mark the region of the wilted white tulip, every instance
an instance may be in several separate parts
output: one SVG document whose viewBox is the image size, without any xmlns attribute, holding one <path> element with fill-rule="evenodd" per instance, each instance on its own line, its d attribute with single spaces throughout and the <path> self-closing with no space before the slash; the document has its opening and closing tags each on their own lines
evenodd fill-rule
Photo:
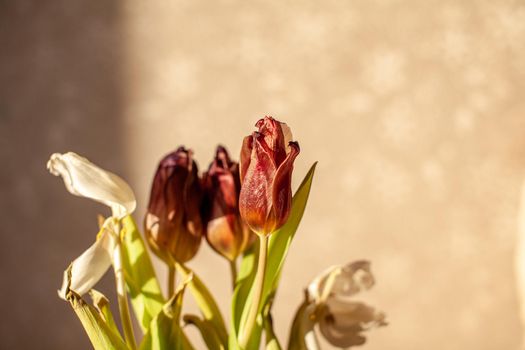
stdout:
<svg viewBox="0 0 525 350">
<path fill-rule="evenodd" d="M 82 296 L 90 290 L 113 264 L 120 265 L 120 255 L 117 251 L 118 241 L 118 221 L 125 216 L 132 213 L 136 206 L 135 196 L 129 185 L 122 179 L 116 175 L 100 168 L 85 158 L 73 152 L 62 154 L 54 153 L 46 165 L 52 174 L 62 177 L 68 191 L 75 195 L 92 199 L 107 205 L 112 209 L 113 216 L 105 221 L 95 243 L 76 259 L 73 262 L 65 273 L 62 287 L 58 294 L 65 299 L 69 289 Z"/>
<path fill-rule="evenodd" d="M 320 332 L 329 343 L 336 347 L 343 348 L 364 344 L 366 340 L 362 332 L 372 328 L 386 325 L 385 314 L 361 302 L 354 301 L 352 297 L 361 291 L 370 289 L 375 283 L 374 278 L 370 271 L 370 263 L 366 261 L 358 261 L 342 266 L 333 266 L 326 270 L 314 279 L 309 285 L 306 292 L 306 299 L 296 315 L 293 327 L 296 331 L 295 339 L 291 339 L 291 343 L 300 342 L 309 350 L 319 349 L 314 330 L 315 323 L 319 326 Z"/>
<path fill-rule="evenodd" d="M 365 344 L 366 338 L 360 333 L 372 328 L 386 325 L 385 314 L 363 303 L 354 301 L 349 298 L 361 291 L 368 290 L 374 285 L 375 281 L 370 269 L 370 263 L 366 261 L 358 261 L 342 266 L 336 266 L 326 271 L 315 279 L 308 287 L 308 292 L 313 301 L 317 306 L 317 316 L 319 320 L 319 328 L 325 339 L 333 345 L 342 348 Z"/>
</svg>

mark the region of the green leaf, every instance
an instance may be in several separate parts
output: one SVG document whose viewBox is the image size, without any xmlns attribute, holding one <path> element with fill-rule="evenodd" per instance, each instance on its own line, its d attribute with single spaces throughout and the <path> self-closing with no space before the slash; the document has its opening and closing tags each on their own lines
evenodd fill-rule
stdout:
<svg viewBox="0 0 525 350">
<path fill-rule="evenodd" d="M 286 256 L 289 248 L 300 223 L 304 213 L 308 199 L 317 162 L 315 162 L 311 167 L 294 196 L 292 202 L 292 207 L 290 215 L 286 223 L 278 230 L 271 235 L 269 239 L 269 243 L 267 265 L 264 285 L 263 300 L 268 301 L 270 296 L 275 294 L 279 281 Z"/>
<path fill-rule="evenodd" d="M 248 250 L 244 253 L 236 283 L 236 287 L 234 291 L 232 306 L 232 319 L 234 322 L 234 329 L 238 331 L 239 324 L 244 306 L 249 295 L 255 276 L 256 260 L 257 262 L 259 247 L 259 240 L 257 239 Z"/>
<path fill-rule="evenodd" d="M 259 246 L 259 241 L 258 238 L 244 254 L 240 267 L 235 290 L 232 299 L 232 307 L 231 330 L 228 341 L 229 349 L 236 350 L 241 349 L 238 343 L 238 339 L 241 319 L 244 308 L 248 300 L 251 300 L 251 288 L 255 276 L 256 262 L 258 258 Z M 248 349 L 257 348 L 259 347 L 262 331 L 262 318 L 258 317 L 252 336 L 247 346 Z"/>
<path fill-rule="evenodd" d="M 195 315 L 189 314 L 188 315 L 184 315 L 183 319 L 186 324 L 190 324 L 195 326 L 199 331 L 201 335 L 209 350 L 224 350 L 226 349 L 224 345 L 216 332 L 214 327 L 208 320 L 204 320 Z"/>
<path fill-rule="evenodd" d="M 257 253 L 259 249 L 259 240 L 256 240 L 248 250 L 244 254 L 241 262 L 234 292 L 232 299 L 232 304 L 231 331 L 229 335 L 229 348 L 233 350 L 241 349 L 237 343 L 238 334 L 243 308 L 249 295 L 255 274 L 255 262 L 257 259 Z"/>
<path fill-rule="evenodd" d="M 315 168 L 317 163 L 314 163 L 309 170 L 295 194 L 292 201 L 292 205 L 290 215 L 287 221 L 280 229 L 273 233 L 269 239 L 269 243 L 268 254 L 264 285 L 262 297 L 261 310 L 270 302 L 271 296 L 275 294 L 284 262 L 290 245 L 299 225 L 305 210 L 312 183 Z M 239 349 L 237 342 L 244 321 L 247 317 L 253 292 L 252 287 L 255 276 L 258 247 L 258 242 L 244 254 L 232 302 L 232 330 L 229 341 L 230 348 L 235 349 Z M 253 331 L 248 348 L 258 348 L 258 346 L 263 327 L 262 317 L 259 317 L 257 324 Z"/>
<path fill-rule="evenodd" d="M 119 333 L 115 332 L 102 318 L 97 310 L 92 306 L 88 304 L 78 295 L 71 291 L 70 291 L 67 298 L 81 322 L 95 350 L 129 350 Z"/>
<path fill-rule="evenodd" d="M 160 288 L 149 254 L 135 222 L 131 216 L 126 216 L 122 221 L 122 230 L 121 234 L 122 240 L 123 264 L 126 282 L 135 314 L 143 331 L 147 330 L 153 318 L 161 311 L 165 301 Z"/>
<path fill-rule="evenodd" d="M 93 304 L 105 322 L 111 330 L 118 334 L 120 334 L 115 322 L 113 315 L 109 306 L 109 300 L 100 292 L 92 288 L 89 293 L 92 299 Z"/>
<path fill-rule="evenodd" d="M 212 295 L 201 280 L 187 267 L 181 263 L 176 263 L 176 268 L 183 278 L 191 274 L 193 277 L 188 286 L 204 318 L 208 323 L 209 325 L 213 327 L 220 340 L 222 345 L 226 347 L 228 337 L 223 317 L 219 308 Z"/>
<path fill-rule="evenodd" d="M 154 317 L 140 345 L 140 350 L 183 350 L 194 349 L 180 326 L 180 317 L 182 310 L 184 290 L 193 277 L 190 273 L 186 278 L 173 297 L 163 306 L 161 311 Z"/>
</svg>

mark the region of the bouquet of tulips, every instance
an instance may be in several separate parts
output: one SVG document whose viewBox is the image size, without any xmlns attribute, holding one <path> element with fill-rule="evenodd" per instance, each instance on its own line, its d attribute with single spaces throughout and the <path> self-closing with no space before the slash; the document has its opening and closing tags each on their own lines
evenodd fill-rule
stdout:
<svg viewBox="0 0 525 350">
<path fill-rule="evenodd" d="M 100 229 L 93 245 L 71 263 L 65 272 L 59 296 L 70 304 L 80 320 L 95 350 L 120 349 L 194 349 L 185 332 L 185 327 L 196 327 L 208 349 L 261 349 L 261 342 L 266 349 L 281 349 L 281 344 L 274 332 L 272 321 L 272 308 L 285 258 L 303 215 L 313 179 L 315 164 L 310 169 L 293 197 L 291 187 L 293 164 L 300 151 L 287 125 L 268 116 L 256 122 L 257 131 L 243 139 L 239 164 L 233 161 L 225 148 L 219 146 L 207 172 L 200 176 L 191 150 L 181 147 L 161 159 L 154 177 L 146 215 L 143 222 L 144 240 L 135 221 L 131 215 L 137 204 L 131 187 L 118 176 L 99 167 L 75 153 L 53 154 L 47 165 L 52 174 L 61 176 L 69 192 L 103 203 L 111 208 L 111 216 L 99 220 Z M 365 343 L 363 332 L 370 328 L 386 324 L 384 314 L 361 302 L 353 300 L 354 294 L 372 287 L 374 281 L 368 261 L 357 261 L 346 265 L 331 267 L 314 279 L 304 291 L 304 300 L 298 308 L 291 326 L 287 349 L 319 349 L 318 333 L 322 334 L 326 341 L 337 347 L 346 348 Z M 214 250 L 228 261 L 231 267 L 232 280 L 231 319 L 228 327 L 212 294 L 205 284 L 186 263 L 197 254 L 203 235 Z M 115 276 L 120 328 L 111 312 L 108 299 L 93 287 L 112 266 Z M 163 296 L 146 245 L 168 266 L 168 294 Z M 200 311 L 199 315 L 184 313 L 183 307 L 186 289 L 192 294 Z M 130 301 L 138 326 L 134 329 L 129 306 Z M 85 300 L 85 293 L 90 295 L 92 304 Z"/>
</svg>

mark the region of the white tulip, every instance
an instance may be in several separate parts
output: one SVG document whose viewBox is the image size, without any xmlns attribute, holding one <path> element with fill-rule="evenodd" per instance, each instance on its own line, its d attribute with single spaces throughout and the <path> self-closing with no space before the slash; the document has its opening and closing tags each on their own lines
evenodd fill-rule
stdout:
<svg viewBox="0 0 525 350">
<path fill-rule="evenodd" d="M 358 261 L 342 266 L 333 266 L 323 272 L 310 283 L 307 289 L 308 300 L 316 307 L 311 307 L 312 313 L 310 319 L 316 319 L 321 332 L 327 341 L 337 347 L 344 348 L 363 344 L 366 339 L 361 333 L 371 328 L 386 325 L 384 313 L 379 312 L 363 303 L 354 301 L 350 298 L 361 291 L 370 289 L 375 283 L 374 278 L 370 271 L 370 263 L 366 261 Z"/>
<path fill-rule="evenodd" d="M 87 293 L 102 277 L 112 264 L 119 265 L 120 270 L 120 255 L 118 251 L 118 237 L 119 229 L 118 221 L 133 212 L 136 206 L 135 196 L 129 185 L 117 175 L 102 169 L 85 158 L 71 152 L 62 154 L 56 153 L 52 155 L 46 166 L 52 174 L 62 177 L 68 191 L 74 195 L 89 198 L 109 206 L 112 210 L 112 216 L 105 221 L 95 243 L 76 259 L 72 263 L 65 273 L 62 287 L 59 291 L 59 296 L 65 300 L 69 290 L 81 295 Z"/>
</svg>

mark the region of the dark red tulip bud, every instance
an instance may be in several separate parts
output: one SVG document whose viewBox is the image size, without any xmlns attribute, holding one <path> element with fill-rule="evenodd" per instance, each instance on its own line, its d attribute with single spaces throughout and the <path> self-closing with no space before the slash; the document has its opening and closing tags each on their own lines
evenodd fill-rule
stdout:
<svg viewBox="0 0 525 350">
<path fill-rule="evenodd" d="M 217 146 L 216 155 L 207 172 L 203 174 L 203 184 L 205 196 L 203 209 L 206 226 L 206 238 L 212 248 L 230 261 L 235 261 L 238 256 L 240 256 L 253 240 L 255 236 L 240 217 L 239 208 L 240 181 L 238 163 L 231 161 L 227 151 L 223 146 Z"/>
<path fill-rule="evenodd" d="M 200 245 L 203 229 L 200 212 L 202 197 L 202 191 L 197 166 L 192 156 L 192 151 L 180 146 L 176 151 L 169 154 L 160 161 L 152 185 L 149 203 L 144 223 L 146 237 L 153 251 L 162 259 L 170 265 L 173 260 L 183 263 L 194 257 Z"/>
<path fill-rule="evenodd" d="M 253 231 L 260 235 L 269 234 L 281 227 L 286 221 L 290 213 L 292 196 L 291 187 L 291 180 L 293 168 L 293 163 L 300 151 L 298 142 L 292 142 L 292 135 L 289 127 L 284 123 L 277 121 L 271 117 L 265 117 L 257 122 L 256 126 L 259 130 L 244 139 L 241 153 L 240 174 L 242 185 L 240 196 L 240 213 L 243 219 Z"/>
</svg>

